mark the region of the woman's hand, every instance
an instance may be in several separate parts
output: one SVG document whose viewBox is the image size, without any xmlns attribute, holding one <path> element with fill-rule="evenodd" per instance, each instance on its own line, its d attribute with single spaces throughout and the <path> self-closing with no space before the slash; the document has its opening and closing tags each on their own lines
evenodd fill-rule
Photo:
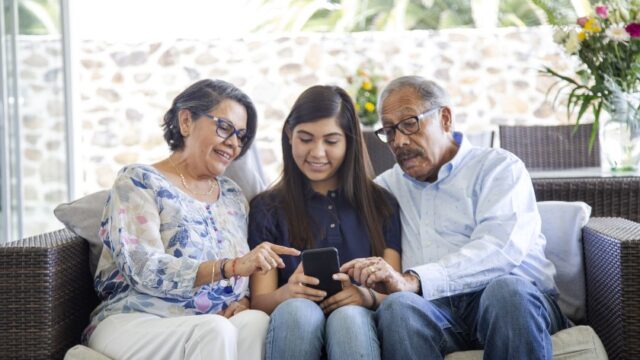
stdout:
<svg viewBox="0 0 640 360">
<path fill-rule="evenodd" d="M 333 275 L 333 279 L 343 282 L 342 283 L 343 290 L 323 301 L 320 306 L 327 315 L 337 308 L 347 305 L 358 305 L 368 307 L 372 305 L 372 300 L 366 289 L 352 284 L 348 275 L 344 273 L 338 273 Z"/>
<path fill-rule="evenodd" d="M 282 268 L 286 267 L 279 255 L 290 255 L 297 256 L 301 253 L 298 250 L 288 247 L 272 244 L 268 242 L 263 242 L 248 253 L 241 257 L 233 259 L 225 264 L 225 273 L 240 276 L 249 276 L 258 271 L 265 274 L 270 270 L 276 268 Z"/>
<path fill-rule="evenodd" d="M 235 302 L 230 303 L 229 305 L 226 309 L 219 312 L 217 314 L 226 317 L 224 318 L 229 318 L 241 312 L 250 308 L 250 303 L 248 298 L 246 297 L 245 297 L 240 300 Z"/>
<path fill-rule="evenodd" d="M 402 273 L 398 272 L 382 258 L 378 257 L 370 257 L 368 258 L 361 258 L 352 260 L 342 265 L 340 270 L 364 286 L 375 289 L 380 292 L 389 294 L 398 291 L 404 291 L 407 287 L 406 280 Z"/>
<path fill-rule="evenodd" d="M 277 290 L 282 294 L 280 294 L 282 301 L 292 298 L 304 298 L 315 302 L 322 301 L 326 296 L 326 292 L 306 286 L 307 285 L 318 285 L 319 281 L 317 278 L 308 276 L 303 273 L 302 263 L 300 263 L 294 272 L 289 278 L 287 283 Z"/>
</svg>

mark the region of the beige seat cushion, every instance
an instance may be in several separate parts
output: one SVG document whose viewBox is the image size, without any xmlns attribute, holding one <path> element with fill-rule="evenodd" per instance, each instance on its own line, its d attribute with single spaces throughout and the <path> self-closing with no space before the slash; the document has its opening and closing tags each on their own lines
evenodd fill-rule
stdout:
<svg viewBox="0 0 640 360">
<path fill-rule="evenodd" d="M 607 360 L 608 358 L 601 341 L 591 327 L 587 326 L 576 326 L 556 333 L 552 336 L 553 356 L 554 360 Z M 107 357 L 85 346 L 80 345 L 76 345 L 66 353 L 64 360 L 110 360 Z M 482 360 L 483 356 L 483 351 L 471 351 L 457 352 L 446 356 L 444 360 Z"/>
<path fill-rule="evenodd" d="M 608 359 L 604 347 L 599 338 L 592 328 L 588 326 L 576 326 L 571 328 L 560 331 L 552 336 L 553 356 L 554 360 L 604 360 Z M 446 355 L 445 360 L 482 360 L 483 356 L 483 351 L 465 351 Z"/>
<path fill-rule="evenodd" d="M 65 355 L 64 360 L 110 360 L 109 358 L 94 350 L 86 346 L 80 345 L 76 345 L 68 350 Z"/>
</svg>

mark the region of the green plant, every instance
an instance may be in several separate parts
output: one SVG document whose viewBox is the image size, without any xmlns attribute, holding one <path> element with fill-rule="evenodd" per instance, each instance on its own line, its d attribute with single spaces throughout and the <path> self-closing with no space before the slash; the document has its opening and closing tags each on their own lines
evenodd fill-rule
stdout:
<svg viewBox="0 0 640 360">
<path fill-rule="evenodd" d="M 567 94 L 567 117 L 571 116 L 577 111 L 575 123 L 579 123 L 586 112 L 591 108 L 595 124 L 591 139 L 592 144 L 595 138 L 600 116 L 603 109 L 611 111 L 614 104 L 611 98 L 620 93 L 634 93 L 640 91 L 640 0 L 622 0 L 612 1 L 605 5 L 595 6 L 588 15 L 577 19 L 575 25 L 564 25 L 563 19 L 567 16 L 559 13 L 547 5 L 548 1 L 534 0 L 548 14 L 549 22 L 555 26 L 554 41 L 562 45 L 567 53 L 578 58 L 581 65 L 572 75 L 562 74 L 549 67 L 544 68 L 543 73 L 559 79 L 548 91 L 556 90 L 556 100 L 560 94 Z M 637 116 L 627 117 L 627 121 L 640 121 Z"/>
<path fill-rule="evenodd" d="M 353 90 L 352 91 L 355 104 L 355 108 L 361 123 L 366 126 L 371 126 L 377 123 L 378 119 L 376 106 L 378 94 L 378 85 L 379 77 L 373 76 L 367 71 L 361 67 L 356 72 L 356 76 L 348 78 L 348 82 L 352 85 Z"/>
<path fill-rule="evenodd" d="M 249 8 L 253 8 L 249 13 L 258 14 L 254 20 L 255 24 L 253 30 L 258 32 L 311 31 L 353 32 L 360 31 L 395 31 L 425 29 L 436 29 L 468 27 L 515 26 L 533 26 L 543 24 L 545 16 L 543 12 L 529 0 L 313 0 L 244 0 Z M 542 0 L 564 14 L 569 14 L 573 3 L 581 0 Z"/>
<path fill-rule="evenodd" d="M 56 0 L 22 0 L 18 2 L 19 28 L 19 33 L 25 35 L 37 35 L 60 34 L 60 2 Z"/>
</svg>

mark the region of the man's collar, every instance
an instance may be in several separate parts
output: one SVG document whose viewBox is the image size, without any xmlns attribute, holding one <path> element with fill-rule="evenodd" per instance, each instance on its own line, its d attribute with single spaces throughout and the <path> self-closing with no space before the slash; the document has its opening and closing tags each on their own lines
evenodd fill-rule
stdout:
<svg viewBox="0 0 640 360">
<path fill-rule="evenodd" d="M 458 166 L 466 155 L 471 150 L 472 146 L 471 144 L 463 134 L 459 132 L 453 132 L 453 136 L 454 140 L 458 145 L 458 150 L 454 157 L 444 166 L 450 165 L 451 171 Z"/>
</svg>

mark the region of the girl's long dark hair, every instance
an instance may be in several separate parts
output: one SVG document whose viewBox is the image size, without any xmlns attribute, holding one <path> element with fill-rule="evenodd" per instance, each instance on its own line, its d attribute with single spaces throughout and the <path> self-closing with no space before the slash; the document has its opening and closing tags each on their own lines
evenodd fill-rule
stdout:
<svg viewBox="0 0 640 360">
<path fill-rule="evenodd" d="M 300 249 L 313 247 L 314 243 L 315 225 L 308 213 L 304 194 L 311 189 L 308 180 L 295 163 L 288 134 L 292 134 L 297 125 L 334 117 L 345 134 L 347 143 L 345 158 L 337 172 L 339 184 L 342 188 L 348 200 L 356 210 L 368 231 L 373 256 L 382 256 L 385 246 L 383 226 L 392 215 L 392 209 L 387 200 L 385 191 L 371 180 L 372 168 L 352 99 L 344 90 L 336 86 L 313 86 L 302 93 L 296 101 L 283 126 L 281 141 L 284 166 L 281 177 L 271 190 L 281 202 L 276 205 L 284 209 L 289 231 L 289 238 L 293 246 Z"/>
</svg>

